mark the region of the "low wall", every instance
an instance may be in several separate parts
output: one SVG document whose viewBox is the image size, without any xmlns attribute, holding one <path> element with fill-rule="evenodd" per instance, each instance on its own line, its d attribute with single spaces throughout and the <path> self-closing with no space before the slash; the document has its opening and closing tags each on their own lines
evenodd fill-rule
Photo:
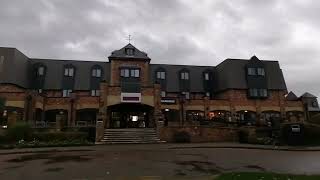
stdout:
<svg viewBox="0 0 320 180">
<path fill-rule="evenodd" d="M 167 142 L 174 142 L 174 133 L 184 131 L 189 133 L 191 138 L 191 142 L 233 142 L 237 141 L 238 143 L 238 130 L 237 128 L 219 127 L 205 127 L 193 126 L 190 126 L 186 127 L 164 127 L 160 129 L 160 139 Z"/>
</svg>

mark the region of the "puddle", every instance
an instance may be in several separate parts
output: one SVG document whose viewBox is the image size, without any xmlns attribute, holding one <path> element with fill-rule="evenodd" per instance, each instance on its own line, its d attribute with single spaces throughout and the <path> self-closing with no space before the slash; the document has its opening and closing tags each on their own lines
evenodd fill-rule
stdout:
<svg viewBox="0 0 320 180">
<path fill-rule="evenodd" d="M 39 154 L 23 155 L 19 157 L 12 159 L 8 160 L 7 162 L 19 163 L 28 161 L 39 160 L 44 159 L 48 159 L 50 155 L 45 153 L 41 153 Z"/>
<path fill-rule="evenodd" d="M 48 160 L 44 163 L 46 164 L 50 164 L 66 162 L 86 162 L 91 160 L 92 158 L 87 157 L 87 155 L 52 155 L 44 153 L 41 153 L 39 154 L 23 155 L 19 157 L 12 159 L 8 160 L 7 162 L 15 163 L 19 163 L 37 160 Z"/>
<path fill-rule="evenodd" d="M 206 161 L 179 161 L 175 163 L 183 167 L 189 171 L 194 171 L 207 174 L 216 174 L 220 173 L 220 171 L 218 167 L 213 163 Z"/>
<path fill-rule="evenodd" d="M 261 171 L 265 171 L 265 168 L 255 165 L 249 165 L 244 167 L 246 167 L 246 168 L 260 170 Z"/>
<path fill-rule="evenodd" d="M 49 168 L 44 171 L 48 172 L 58 172 L 64 169 L 64 168 L 57 167 L 55 168 Z"/>
<path fill-rule="evenodd" d="M 49 158 L 47 162 L 45 162 L 45 164 L 49 164 L 65 162 L 86 162 L 91 160 L 91 158 L 86 157 L 79 155 L 64 155 L 62 156 L 54 156 Z"/>
</svg>

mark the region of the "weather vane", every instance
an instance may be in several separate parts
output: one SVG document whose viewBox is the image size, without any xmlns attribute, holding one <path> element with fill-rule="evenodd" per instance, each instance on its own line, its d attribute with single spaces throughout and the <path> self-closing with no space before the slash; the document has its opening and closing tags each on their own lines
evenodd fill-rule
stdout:
<svg viewBox="0 0 320 180">
<path fill-rule="evenodd" d="M 131 42 L 132 38 L 130 34 L 129 34 L 127 39 L 129 43 Z"/>
</svg>

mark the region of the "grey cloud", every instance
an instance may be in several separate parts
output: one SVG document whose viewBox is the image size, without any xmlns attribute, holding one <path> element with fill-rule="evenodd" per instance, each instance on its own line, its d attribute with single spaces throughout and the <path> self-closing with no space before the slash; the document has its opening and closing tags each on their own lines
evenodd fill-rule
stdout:
<svg viewBox="0 0 320 180">
<path fill-rule="evenodd" d="M 306 90 L 320 97 L 320 75 L 316 72 L 320 67 L 320 53 L 319 32 L 320 24 L 318 20 L 320 3 L 312 1 L 258 0 L 247 0 L 227 1 L 219 0 L 198 2 L 189 0 L 139 0 L 135 1 L 127 0 L 120 1 L 112 0 L 79 0 L 75 1 L 53 0 L 41 0 L 36 2 L 31 0 L 0 0 L 0 7 L 0 46 L 9 46 L 16 47 L 31 57 L 106 61 L 108 56 L 113 50 L 121 48 L 127 43 L 126 38 L 128 34 L 133 35 L 133 44 L 150 55 L 153 63 L 191 64 L 216 65 L 226 58 L 249 58 L 254 54 L 262 59 L 279 60 L 285 76 L 289 89 L 301 94 Z"/>
</svg>

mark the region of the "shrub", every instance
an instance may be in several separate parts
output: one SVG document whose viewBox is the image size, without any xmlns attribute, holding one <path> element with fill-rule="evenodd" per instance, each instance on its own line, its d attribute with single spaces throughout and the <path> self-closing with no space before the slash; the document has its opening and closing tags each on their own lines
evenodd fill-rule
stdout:
<svg viewBox="0 0 320 180">
<path fill-rule="evenodd" d="M 24 123 L 20 122 L 17 123 L 11 127 L 9 127 L 6 133 L 6 139 L 12 142 L 18 142 L 20 140 L 30 140 L 32 139 L 33 131 L 29 124 Z"/>
<path fill-rule="evenodd" d="M 248 143 L 249 141 L 249 130 L 247 129 L 240 129 L 238 133 L 239 137 L 239 142 L 242 143 Z"/>
<path fill-rule="evenodd" d="M 34 135 L 34 138 L 39 141 L 46 142 L 50 142 L 67 141 L 86 141 L 88 136 L 88 134 L 83 132 L 43 132 L 39 133 L 35 133 Z"/>
<path fill-rule="evenodd" d="M 185 131 L 181 131 L 179 132 L 175 132 L 173 136 L 174 142 L 181 143 L 189 143 L 191 142 L 191 138 L 189 133 Z"/>
</svg>

